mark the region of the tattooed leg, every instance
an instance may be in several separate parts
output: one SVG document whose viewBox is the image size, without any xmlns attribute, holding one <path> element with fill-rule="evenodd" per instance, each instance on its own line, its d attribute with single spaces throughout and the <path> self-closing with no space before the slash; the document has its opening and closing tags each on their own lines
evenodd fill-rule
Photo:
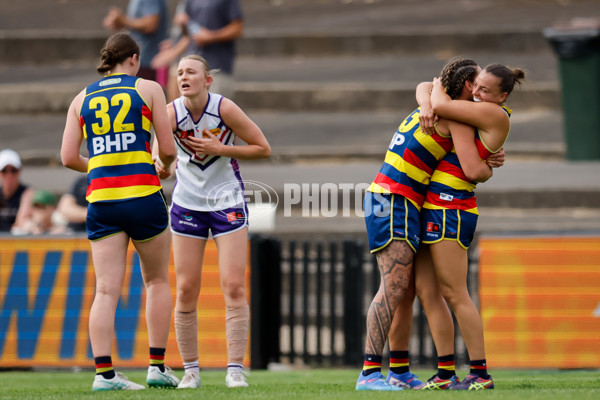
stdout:
<svg viewBox="0 0 600 400">
<path fill-rule="evenodd" d="M 380 286 L 369 308 L 367 316 L 367 334 L 365 350 L 365 354 L 372 354 L 381 355 L 386 341 L 396 307 L 404 294 L 409 288 L 414 256 L 414 251 L 405 241 L 393 241 L 376 255 L 381 281 Z"/>
</svg>

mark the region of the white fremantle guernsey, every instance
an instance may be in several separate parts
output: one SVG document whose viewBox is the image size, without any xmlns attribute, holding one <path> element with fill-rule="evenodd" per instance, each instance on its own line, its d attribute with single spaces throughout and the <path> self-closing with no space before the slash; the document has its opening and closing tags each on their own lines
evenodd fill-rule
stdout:
<svg viewBox="0 0 600 400">
<path fill-rule="evenodd" d="M 224 145 L 234 145 L 235 134 L 230 128 L 226 126 L 220 115 L 220 104 L 223 96 L 213 93 L 209 93 L 209 98 L 205 109 L 198 121 L 193 121 L 192 116 L 185 106 L 183 96 L 173 101 L 177 125 L 177 130 L 174 135 L 177 146 L 178 155 L 176 173 L 176 181 L 173 193 L 173 202 L 185 208 L 198 211 L 216 211 L 233 207 L 244 203 L 244 187 L 237 160 L 232 158 L 212 155 L 198 155 L 189 146 L 186 139 L 190 136 L 201 137 L 204 129 L 209 129 Z"/>
</svg>

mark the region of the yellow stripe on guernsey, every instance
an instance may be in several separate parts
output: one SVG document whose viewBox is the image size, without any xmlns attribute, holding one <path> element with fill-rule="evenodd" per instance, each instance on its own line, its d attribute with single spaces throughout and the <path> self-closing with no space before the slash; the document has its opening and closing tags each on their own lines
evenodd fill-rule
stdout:
<svg viewBox="0 0 600 400">
<path fill-rule="evenodd" d="M 160 187 L 153 185 L 137 185 L 137 186 L 117 188 L 97 189 L 92 192 L 87 198 L 90 203 L 98 201 L 115 200 L 120 200 L 138 197 L 144 197 L 152 194 L 160 190 Z"/>
<path fill-rule="evenodd" d="M 152 122 L 145 116 L 147 115 L 142 115 L 142 126 L 143 130 L 148 131 L 146 132 L 151 132 Z"/>
<path fill-rule="evenodd" d="M 446 210 L 448 210 L 448 207 L 441 206 L 433 204 L 427 201 L 425 201 L 422 208 L 427 209 Z M 473 208 L 464 210 L 464 211 L 479 215 L 477 206 Z"/>
<path fill-rule="evenodd" d="M 144 197 L 156 192 L 161 189 L 155 185 L 132 185 L 134 186 L 116 187 L 97 189 L 93 190 L 88 196 L 88 202 L 111 200 L 118 200 L 136 197 Z M 90 159 L 88 165 L 88 173 L 95 168 L 100 167 L 123 165 L 140 164 L 144 163 L 152 165 L 153 161 L 150 153 L 143 151 L 133 151 L 135 152 L 124 153 L 104 154 L 96 156 Z"/>
<path fill-rule="evenodd" d="M 419 130 L 415 134 L 415 138 L 438 160 L 443 158 L 448 152 L 434 139 L 432 135 L 425 134 Z M 449 135 L 445 135 L 439 132 L 435 127 L 436 131 L 439 136 L 446 139 L 450 139 L 452 137 Z"/>
<path fill-rule="evenodd" d="M 398 171 L 405 174 L 411 179 L 426 185 L 429 183 L 432 172 L 424 171 L 421 167 L 413 165 L 415 156 L 411 157 L 406 153 L 404 158 L 391 150 L 387 150 L 383 165 L 388 164 Z M 448 153 L 431 135 L 425 134 L 418 129 L 414 134 L 413 138 L 420 143 L 424 150 L 431 154 L 435 159 L 440 160 Z M 390 193 L 395 192 L 386 185 L 382 185 L 376 180 L 370 184 L 368 191 L 375 193 Z M 437 134 L 444 138 L 449 138 L 449 136 L 443 135 Z M 404 128 L 404 124 L 400 126 L 399 130 Z M 411 126 L 418 122 L 417 118 Z M 421 205 L 414 204 L 418 207 Z M 410 162 L 412 158 L 413 163 Z"/>
<path fill-rule="evenodd" d="M 390 194 L 391 192 L 389 189 L 389 187 L 384 187 L 374 182 L 372 182 L 370 186 L 367 190 L 374 193 L 379 193 Z"/>
<path fill-rule="evenodd" d="M 466 181 L 455 176 L 451 174 L 438 170 L 436 170 L 435 174 L 431 177 L 431 182 L 438 182 L 456 190 L 461 190 L 471 192 L 475 189 L 476 185 L 470 181 Z"/>
<path fill-rule="evenodd" d="M 88 173 L 95 168 L 105 166 L 111 166 L 142 163 L 153 164 L 153 162 L 151 154 L 145 151 L 132 151 L 134 152 L 123 153 L 101 154 L 90 159 L 88 163 Z"/>
<path fill-rule="evenodd" d="M 430 175 L 425 171 L 413 165 L 408 162 L 403 160 L 398 154 L 391 152 L 387 152 L 385 159 L 385 162 L 390 165 L 391 165 L 399 171 L 404 173 L 414 180 L 425 184 L 429 184 Z"/>
</svg>

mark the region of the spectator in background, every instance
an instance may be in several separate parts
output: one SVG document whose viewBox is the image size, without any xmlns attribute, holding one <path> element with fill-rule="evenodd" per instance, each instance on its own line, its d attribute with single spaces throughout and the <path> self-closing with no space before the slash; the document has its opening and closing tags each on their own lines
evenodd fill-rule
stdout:
<svg viewBox="0 0 600 400">
<path fill-rule="evenodd" d="M 175 28 L 179 27 L 181 31 L 181 37 L 176 43 L 166 44 L 152 62 L 153 68 L 167 68 L 183 54 L 187 55 L 194 54 L 202 56 L 214 70 L 211 73 L 213 80 L 211 92 L 218 93 L 231 99 L 234 89 L 234 81 L 233 77 L 235 53 L 235 42 L 243 34 L 243 16 L 239 0 L 183 0 L 175 16 L 173 24 Z M 179 96 L 176 80 L 176 65 L 171 70 L 169 75 L 168 94 L 169 100 L 173 100 Z"/>
<path fill-rule="evenodd" d="M 20 174 L 22 165 L 21 160 L 17 152 L 11 149 L 5 149 L 0 152 L 0 179 L 1 183 L 0 194 L 0 232 L 9 232 L 13 227 L 17 228 L 21 227 L 32 214 L 32 199 L 35 192 L 26 185 L 20 182 Z"/>
<path fill-rule="evenodd" d="M 86 232 L 86 219 L 88 202 L 86 198 L 87 187 L 88 187 L 87 175 L 76 178 L 69 192 L 64 194 L 59 201 L 57 209 L 61 215 L 67 222 L 67 226 L 71 232 Z"/>
<path fill-rule="evenodd" d="M 46 234 L 51 235 L 58 235 L 66 233 L 66 226 L 60 223 L 59 219 L 54 218 L 58 201 L 57 196 L 48 190 L 39 190 L 34 193 L 33 202 L 32 214 L 31 218 L 25 221 L 22 227 L 17 228 L 13 228 L 12 233 L 22 235 L 42 235 Z"/>
<path fill-rule="evenodd" d="M 168 17 L 167 0 L 130 0 L 128 6 L 126 15 L 119 7 L 111 7 L 107 15 L 104 19 L 104 26 L 109 29 L 116 31 L 123 29 L 128 29 L 132 37 L 140 45 L 140 69 L 137 76 L 146 79 L 157 81 L 157 70 L 151 66 L 151 61 L 158 54 L 160 43 L 167 39 L 168 25 Z M 160 83 L 163 88 L 166 84 L 164 77 Z"/>
</svg>

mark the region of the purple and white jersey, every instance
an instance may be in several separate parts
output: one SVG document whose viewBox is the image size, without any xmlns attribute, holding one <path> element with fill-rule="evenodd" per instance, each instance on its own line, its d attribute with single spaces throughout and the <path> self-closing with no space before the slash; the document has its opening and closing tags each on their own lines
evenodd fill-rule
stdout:
<svg viewBox="0 0 600 400">
<path fill-rule="evenodd" d="M 190 136 L 201 137 L 204 129 L 209 129 L 224 145 L 234 145 L 235 134 L 230 128 L 226 126 L 220 115 L 220 104 L 223 96 L 213 93 L 209 93 L 209 97 L 205 110 L 198 121 L 194 121 L 184 103 L 184 96 L 173 101 L 177 123 L 177 130 L 174 134 L 178 152 L 176 175 L 177 179 L 172 196 L 173 202 L 188 209 L 200 211 L 211 211 L 227 209 L 244 203 L 244 187 L 237 160 L 232 158 L 212 155 L 198 155 L 189 146 L 186 139 Z"/>
</svg>

